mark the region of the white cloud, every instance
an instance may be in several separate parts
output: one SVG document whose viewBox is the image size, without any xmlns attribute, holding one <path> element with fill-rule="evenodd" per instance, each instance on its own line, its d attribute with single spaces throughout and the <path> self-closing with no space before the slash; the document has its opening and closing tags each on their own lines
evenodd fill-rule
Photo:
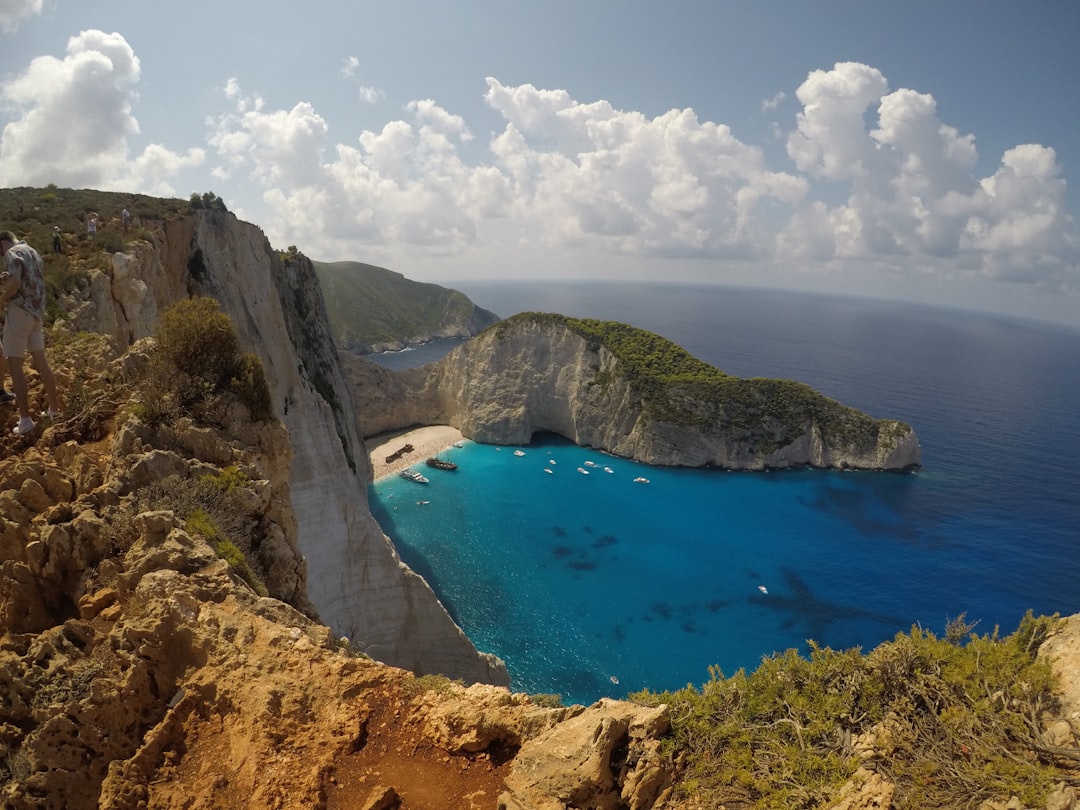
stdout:
<svg viewBox="0 0 1080 810">
<path fill-rule="evenodd" d="M 43 0 L 0 0 L 0 30 L 11 32 L 16 29 L 21 19 L 40 14 L 42 10 Z"/>
<path fill-rule="evenodd" d="M 129 138 L 139 135 L 139 125 L 131 109 L 138 99 L 136 87 L 140 77 L 140 62 L 122 35 L 89 30 L 69 39 L 65 59 L 43 56 L 33 60 L 25 72 L 0 85 L 0 97 L 21 115 L 7 124 L 0 136 L 0 174 L 9 184 L 46 185 L 50 183 L 67 186 L 172 193 L 167 174 L 183 166 L 197 165 L 202 159 L 202 150 L 194 148 L 179 156 L 154 143 L 146 147 L 142 155 L 130 155 Z"/>
<path fill-rule="evenodd" d="M 763 101 L 762 104 L 762 112 L 768 112 L 775 111 L 779 106 L 787 97 L 785 92 L 779 91 L 772 97 Z"/>
<path fill-rule="evenodd" d="M 353 55 L 346 57 L 340 70 L 340 74 L 342 78 L 350 78 L 354 76 L 359 66 L 359 59 Z"/>
<path fill-rule="evenodd" d="M 269 213 L 256 218 L 275 243 L 306 245 L 312 255 L 365 258 L 493 253 L 493 233 L 508 252 L 524 244 L 543 252 L 582 247 L 591 255 L 718 260 L 747 260 L 810 271 L 836 269 L 978 276 L 1070 291 L 1080 286 L 1080 238 L 1065 205 L 1065 182 L 1054 150 L 1034 143 L 1008 149 L 988 176 L 979 176 L 975 137 L 941 121 L 934 96 L 909 88 L 891 89 L 881 72 L 865 64 L 844 63 L 810 73 L 794 94 L 800 106 L 785 139 L 790 165 L 770 167 L 761 148 L 740 141 L 726 124 L 700 120 L 693 109 L 673 109 L 655 117 L 616 108 L 606 101 L 579 102 L 564 90 L 505 85 L 491 77 L 483 100 L 499 120 L 485 144 L 476 144 L 468 121 L 429 98 L 408 102 L 401 116 L 344 143 L 331 142 L 328 119 L 307 100 L 277 109 L 230 78 L 221 89 L 226 110 L 208 119 L 212 177 L 239 189 L 256 182 Z M 207 160 L 202 147 L 174 151 L 143 138 L 136 115 L 141 62 L 121 35 L 87 30 L 69 40 L 65 57 L 41 56 L 0 85 L 0 98 L 11 115 L 0 136 L 0 175 L 8 184 L 84 186 L 168 195 L 176 178 Z M 360 98 L 370 104 L 383 97 L 375 88 L 360 87 Z M 360 64 L 353 56 L 344 61 L 341 75 L 351 79 Z M 762 109 L 773 109 L 788 97 L 778 92 Z"/>
<path fill-rule="evenodd" d="M 371 86 L 361 85 L 358 89 L 358 94 L 361 101 L 367 104 L 373 104 L 385 97 L 384 92 Z"/>
<path fill-rule="evenodd" d="M 1031 282 L 1061 290 L 1076 286 L 1080 273 L 1076 225 L 1064 209 L 1064 183 L 1053 150 L 1039 145 L 1019 146 L 1006 152 L 995 175 L 981 179 L 974 175 L 978 157 L 973 135 L 963 135 L 938 119 L 935 98 L 906 88 L 889 92 L 885 78 L 873 67 L 843 62 L 829 71 L 814 71 L 796 93 L 803 106 L 788 140 L 788 155 L 806 174 L 847 185 L 848 200 L 830 209 L 819 202 L 795 214 L 778 238 L 779 255 L 846 263 L 850 266 L 906 268 L 911 272 L 963 273 L 998 279 Z"/>
</svg>

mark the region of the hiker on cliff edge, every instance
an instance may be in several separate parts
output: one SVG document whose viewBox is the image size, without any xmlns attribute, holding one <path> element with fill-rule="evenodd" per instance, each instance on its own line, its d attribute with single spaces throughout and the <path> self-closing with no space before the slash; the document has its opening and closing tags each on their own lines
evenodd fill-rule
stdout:
<svg viewBox="0 0 1080 810">
<path fill-rule="evenodd" d="M 54 377 L 45 354 L 43 326 L 45 303 L 45 285 L 42 260 L 38 252 L 23 241 L 17 240 L 9 230 L 0 231 L 0 253 L 5 261 L 6 271 L 0 274 L 0 309 L 7 307 L 3 335 L 3 352 L 6 358 L 20 418 L 12 432 L 16 435 L 25 435 L 34 429 L 35 423 L 30 414 L 27 380 L 23 368 L 24 354 L 29 351 L 45 390 L 48 409 L 41 415 L 55 419 L 60 413 L 61 405 Z"/>
</svg>

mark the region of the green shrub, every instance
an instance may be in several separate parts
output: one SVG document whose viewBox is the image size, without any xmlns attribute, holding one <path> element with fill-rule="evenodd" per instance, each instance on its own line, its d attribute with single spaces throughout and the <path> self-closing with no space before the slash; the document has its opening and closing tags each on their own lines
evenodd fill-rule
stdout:
<svg viewBox="0 0 1080 810">
<path fill-rule="evenodd" d="M 257 421 L 265 421 L 273 417 L 273 410 L 270 389 L 264 373 L 264 367 L 256 355 L 249 353 L 240 358 L 230 383 L 231 390 L 248 408 L 252 418 Z"/>
<path fill-rule="evenodd" d="M 269 592 L 253 571 L 245 555 L 235 543 L 224 536 L 209 514 L 201 509 L 196 509 L 188 515 L 184 526 L 189 533 L 201 536 L 213 547 L 215 551 L 230 567 L 253 591 L 261 596 L 267 596 Z"/>
<path fill-rule="evenodd" d="M 156 334 L 157 344 L 146 376 L 141 387 L 141 405 L 136 413 L 151 424 L 159 424 L 185 414 L 197 417 L 205 416 L 216 403 L 219 395 L 229 390 L 248 408 L 253 419 L 261 421 L 273 417 L 269 388 L 259 359 L 253 354 L 240 355 L 238 337 L 231 319 L 221 311 L 216 301 L 210 298 L 191 298 L 176 303 L 161 316 Z"/>
<path fill-rule="evenodd" d="M 183 521 L 188 532 L 203 537 L 248 585 L 259 595 L 267 595 L 267 591 L 261 580 L 265 573 L 258 561 L 257 548 L 258 535 L 256 518 L 244 513 L 241 491 L 251 480 L 236 466 L 230 466 L 215 474 L 207 474 L 197 479 L 185 478 L 173 475 L 137 490 L 132 508 L 135 512 L 151 510 L 171 510 Z"/>
<path fill-rule="evenodd" d="M 766 658 L 752 675 L 741 670 L 727 679 L 718 668 L 710 668 L 710 680 L 699 689 L 689 686 L 677 692 L 636 694 L 630 698 L 649 705 L 668 704 L 673 718 L 668 754 L 686 764 L 682 791 L 703 805 L 786 809 L 826 807 L 860 764 L 878 770 L 897 787 L 893 805 L 897 810 L 973 806 L 983 799 L 1019 796 L 1026 806 L 1043 806 L 1046 795 L 1069 761 L 1042 743 L 1036 732 L 1044 710 L 1053 707 L 1053 681 L 1048 664 L 1036 659 L 1036 651 L 1057 623 L 1057 616 L 1036 618 L 1029 613 L 1012 636 L 971 635 L 965 644 L 957 643 L 958 630 L 971 628 L 962 620 L 950 622 L 945 639 L 917 627 L 863 656 L 858 649 L 839 652 L 810 643 L 809 659 L 792 650 Z M 880 758 L 861 764 L 852 747 L 853 739 L 877 726 L 886 730 L 887 748 Z"/>
</svg>

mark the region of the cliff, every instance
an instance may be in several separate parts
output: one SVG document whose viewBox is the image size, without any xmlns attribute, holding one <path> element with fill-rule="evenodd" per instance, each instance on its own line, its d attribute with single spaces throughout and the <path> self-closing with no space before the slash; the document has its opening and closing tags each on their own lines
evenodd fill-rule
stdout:
<svg viewBox="0 0 1080 810">
<path fill-rule="evenodd" d="M 907 470 L 918 466 L 922 455 L 914 429 L 899 421 L 874 419 L 791 381 L 736 379 L 690 357 L 682 349 L 657 336 L 623 325 L 528 313 L 499 323 L 431 365 L 403 372 L 385 372 L 349 359 L 346 366 L 364 426 L 374 434 L 415 424 L 449 423 L 477 442 L 526 445 L 535 433 L 550 430 L 576 443 L 652 464 L 749 470 L 810 466 L 828 468 Z M 673 363 L 671 370 L 654 370 L 663 363 Z"/>
<path fill-rule="evenodd" d="M 274 408 L 287 428 L 292 455 L 288 471 L 289 499 L 295 521 L 283 529 L 292 536 L 306 564 L 306 591 L 321 620 L 376 659 L 421 673 L 439 673 L 469 681 L 509 683 L 503 662 L 478 652 L 450 618 L 425 581 L 404 564 L 367 509 L 366 492 L 370 471 L 349 389 L 343 377 L 318 281 L 311 263 L 301 255 L 284 256 L 272 250 L 261 230 L 226 213 L 206 211 L 162 221 L 143 240 L 127 243 L 124 251 L 109 254 L 106 267 L 89 267 L 89 284 L 60 302 L 68 330 L 107 334 L 119 349 L 153 333 L 160 313 L 173 302 L 194 295 L 213 296 L 235 323 L 242 344 L 258 355 L 265 370 Z"/>
<path fill-rule="evenodd" d="M 416 675 L 375 661 L 305 614 L 304 567 L 289 536 L 297 521 L 290 500 L 290 439 L 280 422 L 253 420 L 243 401 L 223 394 L 201 409 L 200 421 L 184 418 L 154 426 L 136 416 L 141 383 L 152 360 L 147 340 L 121 355 L 101 337 L 81 335 L 51 349 L 58 378 L 71 399 L 64 415 L 26 437 L 12 437 L 8 418 L 0 436 L 0 717 L 0 804 L 7 809 L 278 808 L 540 808 L 571 794 L 594 807 L 651 807 L 672 781 L 673 767 L 658 751 L 669 722 L 665 711 L 609 701 L 588 708 L 537 705 L 502 688 Z M 248 536 L 250 569 L 219 545 L 192 500 Z M 212 507 L 213 493 L 229 492 L 224 510 Z"/>
<path fill-rule="evenodd" d="M 499 320 L 498 316 L 473 304 L 463 293 L 437 285 L 413 281 L 396 272 L 360 262 L 316 262 L 312 262 L 324 293 L 331 327 L 338 346 L 352 353 L 363 354 L 397 350 L 441 339 L 470 337 Z"/>
</svg>

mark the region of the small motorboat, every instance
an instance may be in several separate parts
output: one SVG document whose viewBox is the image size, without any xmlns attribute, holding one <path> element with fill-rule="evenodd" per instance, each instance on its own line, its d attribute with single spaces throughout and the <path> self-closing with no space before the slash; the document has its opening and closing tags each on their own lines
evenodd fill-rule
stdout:
<svg viewBox="0 0 1080 810">
<path fill-rule="evenodd" d="M 768 590 L 766 586 L 762 585 L 757 585 L 758 589 L 762 594 L 767 595 L 768 595 Z"/>
<path fill-rule="evenodd" d="M 649 479 L 648 479 L 644 477 L 637 477 L 633 479 L 635 483 L 649 483 Z"/>
<path fill-rule="evenodd" d="M 517 450 L 514 450 L 514 455 L 517 456 L 524 456 L 525 452 L 519 449 L 515 449 Z"/>
<path fill-rule="evenodd" d="M 582 474 L 587 475 L 589 474 L 589 471 L 583 468 L 584 467 L 579 467 L 578 466 L 577 471 Z"/>
</svg>

